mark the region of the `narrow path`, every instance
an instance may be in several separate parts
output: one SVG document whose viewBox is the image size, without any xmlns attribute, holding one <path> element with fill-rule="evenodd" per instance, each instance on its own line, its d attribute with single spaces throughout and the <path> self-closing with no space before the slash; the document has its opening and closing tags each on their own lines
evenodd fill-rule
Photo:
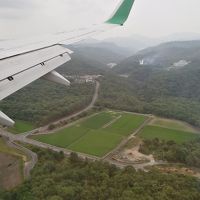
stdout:
<svg viewBox="0 0 200 200">
<path fill-rule="evenodd" d="M 151 116 L 150 115 L 146 121 L 137 129 L 128 137 L 121 142 L 114 150 L 110 152 L 101 159 L 104 161 L 106 161 L 112 164 L 114 164 L 121 168 L 125 167 L 129 165 L 133 166 L 136 170 L 145 170 L 146 167 L 151 166 L 162 164 L 167 164 L 161 161 L 155 161 L 152 157 L 149 162 L 140 163 L 126 162 L 121 160 L 115 159 L 114 160 L 114 155 L 115 155 L 119 154 L 120 150 L 126 145 L 128 141 L 134 137 L 147 125 L 153 120 L 153 117 Z M 139 151 L 139 146 L 138 149 Z"/>
<path fill-rule="evenodd" d="M 148 117 L 150 118 L 147 118 L 143 124 L 137 129 L 128 137 L 123 140 L 122 141 L 115 149 L 104 156 L 103 159 L 104 160 L 112 159 L 112 156 L 118 152 L 126 143 L 127 145 L 127 142 L 142 130 L 152 119 L 152 117 Z"/>
<path fill-rule="evenodd" d="M 147 120 L 145 120 L 145 121 L 137 130 L 133 132 L 129 138 L 129 139 L 135 136 L 146 126 L 153 120 L 153 118 L 151 115 L 150 118 L 149 116 Z"/>
<path fill-rule="evenodd" d="M 38 158 L 37 154 L 26 148 L 22 146 L 17 143 L 16 143 L 8 137 L 4 136 L 6 138 L 6 142 L 9 147 L 16 149 L 22 152 L 28 157 L 28 162 L 27 160 L 24 164 L 23 171 L 23 175 L 25 179 L 26 179 L 30 178 L 30 174 L 32 169 L 33 169 L 36 164 L 38 160 Z"/>
<path fill-rule="evenodd" d="M 123 116 L 121 115 L 117 117 L 110 122 L 104 125 L 103 128 L 107 128 L 108 127 L 114 123 Z"/>
</svg>

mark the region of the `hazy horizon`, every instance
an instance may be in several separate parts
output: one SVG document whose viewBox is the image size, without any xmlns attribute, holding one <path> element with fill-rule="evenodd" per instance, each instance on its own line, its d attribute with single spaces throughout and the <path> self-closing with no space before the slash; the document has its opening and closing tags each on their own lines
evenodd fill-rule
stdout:
<svg viewBox="0 0 200 200">
<path fill-rule="evenodd" d="M 44 2 L 37 0 L 0 0 L 0 28 L 1 26 L 0 38 L 12 38 L 44 34 L 58 32 L 64 30 L 68 30 L 80 27 L 84 27 L 96 23 L 101 23 L 109 17 L 120 0 L 83 0 L 58 0 L 47 0 Z M 102 38 L 107 37 L 122 37 L 132 35 L 132 34 L 152 38 L 158 38 L 179 33 L 183 33 L 200 34 L 200 24 L 197 22 L 200 17 L 199 9 L 200 3 L 198 0 L 170 0 L 166 1 L 162 0 L 154 0 L 150 1 L 142 0 L 136 0 L 134 6 L 133 10 L 125 26 L 118 29 L 118 31 L 112 31 L 101 36 Z"/>
</svg>

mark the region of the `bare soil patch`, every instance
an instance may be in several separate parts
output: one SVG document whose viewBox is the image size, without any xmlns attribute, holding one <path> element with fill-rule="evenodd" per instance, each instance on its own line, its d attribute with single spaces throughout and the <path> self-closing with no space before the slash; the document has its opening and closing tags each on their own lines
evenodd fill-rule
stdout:
<svg viewBox="0 0 200 200">
<path fill-rule="evenodd" d="M 22 160 L 16 156 L 14 156 L 4 153 L 0 153 L 0 187 L 1 187 L 7 190 L 12 189 L 22 183 L 23 179 L 23 176 L 21 172 L 22 170 L 21 171 L 22 164 Z"/>
<path fill-rule="evenodd" d="M 169 166 L 157 166 L 156 168 L 160 170 L 161 172 L 168 173 L 173 173 L 187 175 L 195 177 L 200 178 L 200 170 L 188 168 L 187 167 L 183 167 Z"/>
<path fill-rule="evenodd" d="M 121 149 L 121 151 L 114 155 L 113 158 L 122 162 L 130 163 L 134 164 L 149 163 L 155 163 L 155 159 L 154 159 L 153 155 L 145 155 L 139 152 L 140 145 L 142 142 L 139 138 L 135 137 L 134 137 L 130 139 L 124 148 Z"/>
</svg>

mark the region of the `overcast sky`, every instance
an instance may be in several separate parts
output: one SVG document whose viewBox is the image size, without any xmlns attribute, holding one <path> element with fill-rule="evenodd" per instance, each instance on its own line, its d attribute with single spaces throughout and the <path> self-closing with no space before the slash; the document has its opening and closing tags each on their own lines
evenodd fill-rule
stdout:
<svg viewBox="0 0 200 200">
<path fill-rule="evenodd" d="M 120 0 L 43 0 L 0 0 L 0 39 L 5 38 L 13 38 L 33 35 L 38 34 L 52 33 L 72 29 L 78 27 L 86 27 L 91 24 L 103 22 L 113 11 L 113 10 Z M 200 14 L 199 10 L 200 6 L 200 0 L 136 0 L 132 13 L 123 30 L 115 31 L 108 34 L 108 37 L 113 36 L 120 36 L 136 34 L 152 37 L 158 37 L 180 32 L 187 32 L 200 33 Z"/>
</svg>

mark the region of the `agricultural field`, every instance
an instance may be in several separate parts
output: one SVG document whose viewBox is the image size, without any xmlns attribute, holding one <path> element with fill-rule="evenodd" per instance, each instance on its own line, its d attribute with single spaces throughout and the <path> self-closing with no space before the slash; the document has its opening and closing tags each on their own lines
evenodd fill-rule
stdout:
<svg viewBox="0 0 200 200">
<path fill-rule="evenodd" d="M 42 142 L 46 143 L 71 150 L 88 154 L 100 157 L 104 156 L 107 153 L 117 146 L 121 141 L 140 127 L 145 121 L 147 117 L 143 115 L 139 115 L 128 113 L 122 112 L 106 111 L 90 116 L 89 118 L 78 121 L 72 125 L 64 129 L 49 135 L 43 135 L 33 136 L 33 138 Z"/>
<path fill-rule="evenodd" d="M 14 126 L 14 127 L 8 129 L 9 132 L 16 134 L 24 133 L 32 130 L 35 128 L 34 125 L 31 124 L 31 123 L 19 120 L 17 120 Z"/>
<path fill-rule="evenodd" d="M 157 138 L 161 140 L 165 140 L 168 141 L 172 140 L 179 144 L 193 140 L 199 137 L 200 137 L 200 134 L 185 131 L 171 128 L 167 128 L 156 126 L 149 125 L 145 127 L 144 127 L 139 134 L 139 138 L 140 137 L 143 139 L 153 139 Z"/>
</svg>

